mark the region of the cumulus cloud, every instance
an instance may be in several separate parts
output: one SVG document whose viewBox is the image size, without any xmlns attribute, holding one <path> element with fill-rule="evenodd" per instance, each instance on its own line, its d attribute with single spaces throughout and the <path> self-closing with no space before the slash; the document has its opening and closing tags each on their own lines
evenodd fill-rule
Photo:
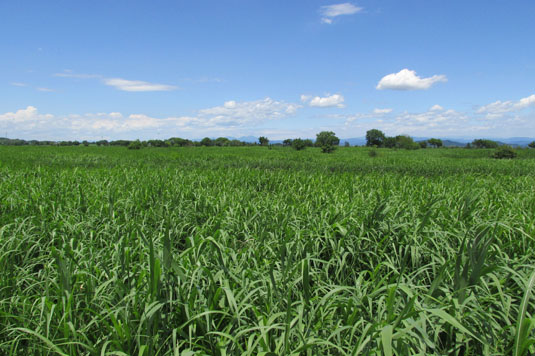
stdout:
<svg viewBox="0 0 535 356">
<path fill-rule="evenodd" d="M 432 77 L 422 78 L 416 75 L 415 71 L 407 69 L 403 69 L 397 73 L 388 74 L 381 79 L 375 89 L 382 90 L 386 89 L 397 90 L 425 90 L 430 88 L 434 84 L 440 82 L 447 82 L 447 77 L 444 75 L 433 75 Z"/>
<path fill-rule="evenodd" d="M 222 125 L 233 126 L 247 124 L 260 123 L 267 120 L 278 119 L 294 115 L 301 105 L 279 101 L 268 97 L 261 100 L 245 102 L 227 101 L 223 105 L 199 110 L 198 115 L 199 121 L 205 125 Z"/>
<path fill-rule="evenodd" d="M 45 123 L 49 120 L 54 118 L 54 116 L 50 114 L 39 114 L 37 109 L 33 106 L 27 106 L 27 108 L 19 110 L 15 112 L 8 112 L 0 115 L 0 123 L 10 124 L 23 124 L 28 122 L 39 121 Z"/>
<path fill-rule="evenodd" d="M 260 100 L 240 102 L 232 100 L 226 102 L 222 105 L 199 110 L 194 116 L 173 116 L 159 118 L 140 113 L 125 115 L 119 112 L 101 113 L 74 114 L 56 117 L 52 115 L 39 114 L 36 108 L 32 106 L 17 111 L 0 114 L 0 131 L 5 130 L 16 132 L 22 138 L 53 139 L 93 139 L 101 137 L 112 137 L 119 138 L 138 137 L 143 134 L 153 138 L 161 131 L 166 132 L 167 136 L 180 135 L 186 133 L 190 135 L 210 135 L 237 134 L 243 129 L 251 130 L 255 129 L 265 122 L 282 119 L 294 115 L 301 105 L 282 101 L 278 101 L 268 97 Z"/>
<path fill-rule="evenodd" d="M 110 78 L 102 80 L 107 86 L 112 86 L 119 90 L 133 92 L 161 91 L 169 91 L 177 89 L 177 87 L 171 85 L 151 83 L 143 81 L 135 80 L 130 80 L 119 78 Z"/>
<path fill-rule="evenodd" d="M 341 108 L 345 107 L 344 102 L 344 98 L 341 94 L 336 94 L 330 95 L 329 94 L 325 97 L 305 95 L 301 95 L 301 101 L 307 104 L 312 107 L 336 107 Z"/>
<path fill-rule="evenodd" d="M 322 23 L 331 24 L 333 23 L 333 19 L 338 16 L 345 15 L 350 15 L 355 14 L 362 11 L 363 9 L 354 5 L 350 3 L 341 3 L 339 4 L 335 4 L 331 5 L 321 6 L 319 11 L 322 16 L 321 21 Z"/>
<path fill-rule="evenodd" d="M 477 111 L 477 113 L 486 114 L 486 117 L 490 119 L 502 117 L 504 114 L 509 113 L 515 112 L 531 107 L 535 107 L 535 93 L 533 95 L 523 98 L 517 101 L 501 101 L 499 100 L 490 104 L 480 107 Z"/>
<path fill-rule="evenodd" d="M 410 134 L 408 135 L 431 135 L 466 134 L 466 132 L 474 132 L 488 129 L 489 125 L 482 125 L 471 119 L 468 114 L 449 109 L 449 110 L 429 110 L 422 112 L 404 112 L 397 114 L 386 113 L 378 120 L 376 119 L 375 110 L 371 113 L 367 114 L 359 114 L 348 116 L 345 123 L 347 131 L 358 129 L 365 131 L 375 127 L 382 130 L 389 135 Z"/>
<path fill-rule="evenodd" d="M 377 118 L 377 108 L 369 113 L 359 113 L 345 116 L 344 131 L 361 133 L 372 128 L 376 128 L 382 130 L 389 135 L 406 134 L 420 136 L 464 137 L 469 136 L 476 137 L 484 135 L 488 137 L 497 137 L 518 136 L 526 132 L 535 132 L 535 111 L 525 112 L 520 112 L 531 107 L 535 107 L 535 94 L 515 101 L 498 101 L 473 110 L 461 111 L 445 108 L 439 105 L 433 105 L 427 111 L 419 112 L 386 113 Z"/>
</svg>

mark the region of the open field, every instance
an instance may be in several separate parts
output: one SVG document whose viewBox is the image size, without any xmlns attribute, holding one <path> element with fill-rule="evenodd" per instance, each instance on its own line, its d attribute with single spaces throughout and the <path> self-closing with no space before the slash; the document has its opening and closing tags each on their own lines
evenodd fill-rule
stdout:
<svg viewBox="0 0 535 356">
<path fill-rule="evenodd" d="M 533 335 L 535 299 L 530 296 L 535 278 L 535 150 L 521 150 L 515 160 L 493 160 L 489 150 L 433 149 L 410 151 L 379 149 L 377 157 L 370 157 L 368 148 L 341 148 L 332 154 L 321 154 L 318 148 L 295 151 L 289 148 L 180 148 L 129 150 L 119 147 L 0 147 L 0 355 L 453 355 L 527 355 Z"/>
</svg>

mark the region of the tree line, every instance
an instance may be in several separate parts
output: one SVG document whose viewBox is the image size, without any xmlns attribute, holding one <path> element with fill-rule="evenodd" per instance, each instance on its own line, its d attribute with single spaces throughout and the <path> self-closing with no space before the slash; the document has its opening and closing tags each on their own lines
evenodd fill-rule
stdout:
<svg viewBox="0 0 535 356">
<path fill-rule="evenodd" d="M 413 149 L 432 147 L 436 148 L 443 147 L 443 140 L 436 138 L 432 138 L 425 140 L 416 142 L 409 136 L 405 135 L 401 135 L 390 137 L 386 136 L 383 132 L 377 129 L 371 129 L 366 132 L 366 146 L 375 147 Z M 507 146 L 492 140 L 486 139 L 475 139 L 470 143 L 465 144 L 465 148 L 487 148 L 491 149 L 500 147 L 501 146 Z M 528 147 L 535 148 L 535 141 L 528 144 Z"/>
<path fill-rule="evenodd" d="M 339 146 L 340 140 L 333 131 L 322 131 L 316 135 L 316 140 L 296 138 L 288 138 L 277 144 L 271 144 L 269 139 L 264 136 L 259 137 L 258 142 L 249 142 L 220 137 L 214 139 L 207 137 L 197 141 L 176 137 L 172 137 L 165 140 L 156 139 L 148 140 L 120 140 L 76 141 L 25 140 L 19 139 L 0 138 L 0 145 L 20 146 L 29 145 L 78 146 L 82 145 L 87 146 L 91 145 L 104 146 L 123 146 L 133 149 L 140 149 L 146 147 L 198 147 L 202 146 L 209 147 L 213 146 L 224 147 L 253 146 L 257 145 L 270 147 L 277 145 L 294 148 L 296 150 L 302 150 L 308 147 L 320 147 L 324 153 L 331 153 Z M 385 148 L 416 149 L 432 147 L 437 148 L 443 147 L 443 140 L 436 138 L 432 138 L 421 141 L 416 141 L 411 137 L 406 135 L 386 136 L 381 130 L 371 129 L 366 132 L 366 146 L 370 147 Z M 465 148 L 488 148 L 492 149 L 503 147 L 498 142 L 487 139 L 475 139 L 471 143 L 467 143 Z M 535 140 L 527 146 L 535 149 Z M 349 146 L 348 141 L 345 146 Z"/>
</svg>

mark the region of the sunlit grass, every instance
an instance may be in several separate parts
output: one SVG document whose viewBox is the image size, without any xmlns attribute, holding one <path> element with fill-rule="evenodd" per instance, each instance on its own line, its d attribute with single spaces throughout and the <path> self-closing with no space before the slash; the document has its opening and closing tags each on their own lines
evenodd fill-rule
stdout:
<svg viewBox="0 0 535 356">
<path fill-rule="evenodd" d="M 133 152 L 121 147 L 0 147 L 0 354 L 15 355 L 516 355 L 533 353 L 535 243 L 535 153 L 523 149 L 516 160 L 496 161 L 487 150 L 435 149 L 412 151 L 379 150 L 373 158 L 365 148 L 341 148 L 329 156 L 314 148 L 301 151 L 267 147 L 148 149 Z"/>
</svg>

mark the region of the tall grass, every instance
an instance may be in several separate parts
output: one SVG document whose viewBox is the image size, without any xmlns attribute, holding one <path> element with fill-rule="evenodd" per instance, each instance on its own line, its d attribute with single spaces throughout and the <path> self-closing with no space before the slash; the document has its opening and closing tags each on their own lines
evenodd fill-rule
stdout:
<svg viewBox="0 0 535 356">
<path fill-rule="evenodd" d="M 0 354 L 11 355 L 527 355 L 534 352 L 533 309 L 535 214 L 535 155 L 524 150 L 516 161 L 493 161 L 485 151 L 436 149 L 411 152 L 384 150 L 370 158 L 366 149 L 344 148 L 329 156 L 312 149 L 298 152 L 288 149 L 218 148 L 150 149 L 133 152 L 123 148 L 99 147 L 0 147 Z"/>
</svg>

